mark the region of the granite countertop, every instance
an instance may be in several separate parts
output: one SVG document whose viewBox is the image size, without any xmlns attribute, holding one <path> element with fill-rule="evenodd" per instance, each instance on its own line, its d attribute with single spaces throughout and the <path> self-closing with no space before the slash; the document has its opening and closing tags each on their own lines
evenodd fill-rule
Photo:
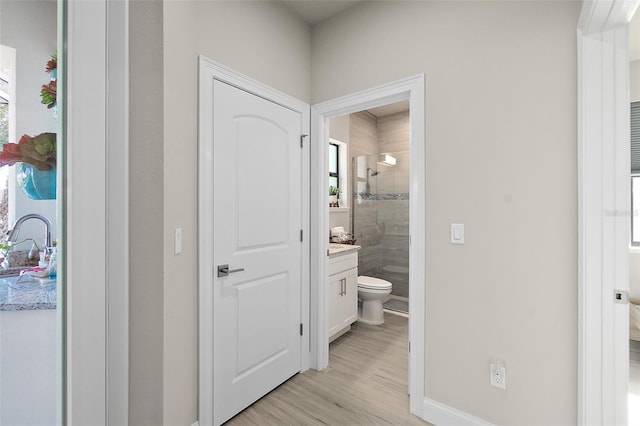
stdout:
<svg viewBox="0 0 640 426">
<path fill-rule="evenodd" d="M 328 254 L 329 257 L 334 257 L 354 252 L 360 249 L 361 247 L 357 245 L 342 244 L 334 243 L 329 243 L 329 247 Z"/>
<path fill-rule="evenodd" d="M 56 281 L 52 280 L 32 281 L 24 279 L 16 283 L 18 276 L 12 277 L 0 278 L 0 311 L 20 311 L 39 310 L 56 309 L 57 305 L 57 294 Z"/>
</svg>

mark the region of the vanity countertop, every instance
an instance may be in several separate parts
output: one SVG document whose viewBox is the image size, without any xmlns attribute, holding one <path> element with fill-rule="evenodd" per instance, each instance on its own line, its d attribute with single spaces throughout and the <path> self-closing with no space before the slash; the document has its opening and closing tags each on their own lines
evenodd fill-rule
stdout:
<svg viewBox="0 0 640 426">
<path fill-rule="evenodd" d="M 22 311 L 39 310 L 56 309 L 57 303 L 57 289 L 55 280 L 48 280 L 43 283 L 30 281 L 16 282 L 19 277 L 0 278 L 0 311 Z"/>
<path fill-rule="evenodd" d="M 334 257 L 354 252 L 360 249 L 361 247 L 357 245 L 342 244 L 336 243 L 329 243 L 329 257 Z"/>
</svg>

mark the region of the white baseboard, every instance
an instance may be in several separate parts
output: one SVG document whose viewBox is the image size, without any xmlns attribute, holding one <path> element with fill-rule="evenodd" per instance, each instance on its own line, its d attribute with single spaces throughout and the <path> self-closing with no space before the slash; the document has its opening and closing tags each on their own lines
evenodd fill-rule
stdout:
<svg viewBox="0 0 640 426">
<path fill-rule="evenodd" d="M 199 426 L 199 421 L 195 421 L 197 422 L 195 422 L 190 426 Z"/>
<path fill-rule="evenodd" d="M 423 406 L 422 415 L 422 419 L 437 426 L 493 426 L 492 424 L 482 419 L 478 418 L 456 409 L 436 401 L 426 398 L 425 397 Z"/>
</svg>

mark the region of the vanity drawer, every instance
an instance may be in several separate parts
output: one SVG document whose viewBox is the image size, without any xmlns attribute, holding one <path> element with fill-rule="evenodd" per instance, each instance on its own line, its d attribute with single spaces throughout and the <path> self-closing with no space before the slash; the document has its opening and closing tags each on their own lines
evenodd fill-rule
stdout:
<svg viewBox="0 0 640 426">
<path fill-rule="evenodd" d="M 351 269 L 358 267 L 358 261 L 357 252 L 356 252 L 346 254 L 330 258 L 329 261 L 329 270 L 327 274 L 332 275 Z"/>
</svg>

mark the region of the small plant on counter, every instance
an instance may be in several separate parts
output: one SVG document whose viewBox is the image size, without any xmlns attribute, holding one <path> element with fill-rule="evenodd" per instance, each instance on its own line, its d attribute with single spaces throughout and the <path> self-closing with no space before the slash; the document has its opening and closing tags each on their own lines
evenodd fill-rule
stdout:
<svg viewBox="0 0 640 426">
<path fill-rule="evenodd" d="M 330 198 L 329 203 L 329 207 L 339 207 L 338 196 L 340 194 L 341 190 L 337 187 L 333 186 L 329 186 L 329 194 Z"/>
</svg>

